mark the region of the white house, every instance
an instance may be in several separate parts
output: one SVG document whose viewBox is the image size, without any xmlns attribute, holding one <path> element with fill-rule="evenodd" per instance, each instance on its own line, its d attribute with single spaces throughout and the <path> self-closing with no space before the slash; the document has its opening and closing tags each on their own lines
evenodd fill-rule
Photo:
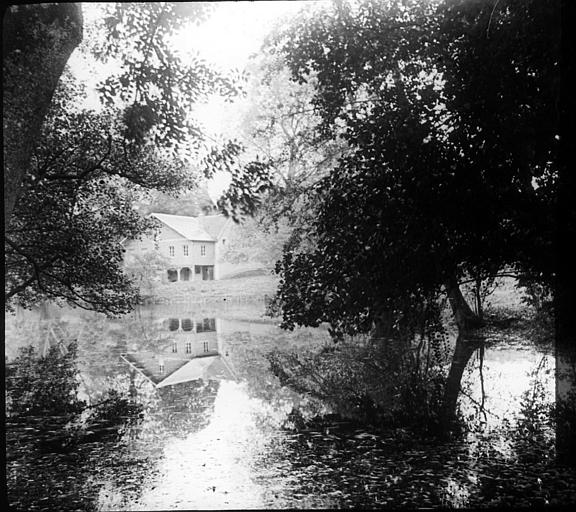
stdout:
<svg viewBox="0 0 576 512">
<path fill-rule="evenodd" d="M 165 262 L 161 277 L 163 281 L 168 282 L 207 280 L 220 279 L 222 275 L 219 263 L 226 248 L 227 234 L 232 227 L 234 221 L 222 215 L 210 215 L 194 217 L 154 213 L 149 214 L 160 223 L 160 229 L 155 235 L 138 240 L 128 241 L 125 245 L 127 263 L 135 256 L 142 256 L 148 253 L 155 252 L 161 256 Z"/>
</svg>

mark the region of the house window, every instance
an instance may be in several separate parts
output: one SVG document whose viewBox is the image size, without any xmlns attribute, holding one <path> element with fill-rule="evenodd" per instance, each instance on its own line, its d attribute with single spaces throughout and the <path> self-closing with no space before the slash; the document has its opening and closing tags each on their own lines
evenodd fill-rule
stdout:
<svg viewBox="0 0 576 512">
<path fill-rule="evenodd" d="M 205 245 L 201 245 L 201 256 L 205 256 L 206 254 L 206 247 Z"/>
<path fill-rule="evenodd" d="M 203 350 L 205 353 L 209 351 L 209 343 L 207 342 L 203 342 Z"/>
<path fill-rule="evenodd" d="M 181 320 L 181 321 L 182 330 L 187 332 L 192 331 L 193 327 L 193 325 L 192 320 L 188 318 L 185 318 Z"/>
<path fill-rule="evenodd" d="M 159 364 L 159 371 L 160 373 L 164 373 L 165 366 L 164 365 L 164 361 L 160 361 Z"/>
<path fill-rule="evenodd" d="M 174 342 L 172 344 L 172 351 L 173 353 L 177 353 L 177 344 L 178 343 Z"/>
<path fill-rule="evenodd" d="M 175 254 L 175 247 L 173 246 L 169 246 L 169 254 L 172 258 Z"/>
<path fill-rule="evenodd" d="M 178 330 L 180 326 L 180 322 L 179 319 L 175 318 L 170 318 L 168 321 L 168 329 L 171 331 L 176 331 Z"/>
<path fill-rule="evenodd" d="M 195 274 L 202 274 L 202 266 L 200 266 L 196 265 L 195 268 Z"/>
<path fill-rule="evenodd" d="M 186 354 L 190 354 L 192 351 L 192 343 L 190 342 L 186 342 L 185 346 L 185 350 Z"/>
<path fill-rule="evenodd" d="M 184 256 L 188 256 L 189 254 L 189 252 L 188 245 L 184 245 L 186 246 L 183 246 L 183 250 Z"/>
</svg>

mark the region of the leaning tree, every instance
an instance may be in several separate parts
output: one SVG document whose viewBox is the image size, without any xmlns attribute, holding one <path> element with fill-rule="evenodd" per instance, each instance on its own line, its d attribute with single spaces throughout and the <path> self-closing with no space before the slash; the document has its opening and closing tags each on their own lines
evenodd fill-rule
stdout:
<svg viewBox="0 0 576 512">
<path fill-rule="evenodd" d="M 83 38 L 83 19 L 80 3 L 61 4 L 17 5 L 8 7 L 4 12 L 3 27 L 3 105 L 4 161 L 4 213 L 6 226 L 20 192 L 20 187 L 29 166 L 32 151 L 38 141 L 40 129 L 51 103 L 51 99 L 70 56 Z"/>
</svg>

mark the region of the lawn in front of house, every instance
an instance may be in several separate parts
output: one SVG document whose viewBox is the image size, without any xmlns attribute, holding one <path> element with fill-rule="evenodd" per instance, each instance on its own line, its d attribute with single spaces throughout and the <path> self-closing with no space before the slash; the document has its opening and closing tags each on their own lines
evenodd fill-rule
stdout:
<svg viewBox="0 0 576 512">
<path fill-rule="evenodd" d="M 270 274 L 268 275 L 261 275 L 209 281 L 180 282 L 160 284 L 155 290 L 154 296 L 159 298 L 172 299 L 180 298 L 190 300 L 217 300 L 240 298 L 247 298 L 262 299 L 266 296 L 273 296 L 277 288 L 278 280 L 277 276 Z"/>
</svg>

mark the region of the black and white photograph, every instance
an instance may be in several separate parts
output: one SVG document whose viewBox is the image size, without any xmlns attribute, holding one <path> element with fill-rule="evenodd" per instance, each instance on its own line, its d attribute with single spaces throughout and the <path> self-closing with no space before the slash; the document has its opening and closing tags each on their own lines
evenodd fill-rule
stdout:
<svg viewBox="0 0 576 512">
<path fill-rule="evenodd" d="M 574 55 L 576 2 L 569 0 L 244 0 L 196 2 L 5 3 L 2 9 L 5 286 L 4 379 L 5 503 L 14 511 L 71 512 L 309 509 L 460 510 L 571 509 L 576 503 L 576 209 Z"/>
</svg>

